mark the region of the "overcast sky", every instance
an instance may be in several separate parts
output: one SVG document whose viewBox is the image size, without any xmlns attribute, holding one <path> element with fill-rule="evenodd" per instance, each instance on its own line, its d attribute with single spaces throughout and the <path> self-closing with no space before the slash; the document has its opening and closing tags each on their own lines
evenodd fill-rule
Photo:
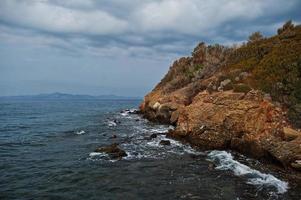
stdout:
<svg viewBox="0 0 301 200">
<path fill-rule="evenodd" d="M 266 36 L 275 34 L 277 29 L 286 21 L 291 19 L 296 23 L 301 23 L 301 0 L 295 0 L 133 0 L 7 0 L 0 0 L 0 95 L 16 95 L 58 92 L 99 95 L 104 94 L 113 94 L 127 96 L 143 96 L 154 87 L 164 75 L 175 58 L 189 55 L 196 44 L 201 41 L 211 44 L 218 43 L 227 45 L 244 41 L 252 31 L 260 31 Z"/>
</svg>

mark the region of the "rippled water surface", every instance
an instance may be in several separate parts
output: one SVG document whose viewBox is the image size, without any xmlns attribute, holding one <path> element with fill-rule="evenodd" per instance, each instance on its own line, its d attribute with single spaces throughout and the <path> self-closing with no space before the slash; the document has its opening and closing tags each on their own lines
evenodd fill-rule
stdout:
<svg viewBox="0 0 301 200">
<path fill-rule="evenodd" d="M 1 100 L 0 108 L 0 199 L 207 199 L 300 199 L 301 190 L 284 180 L 280 175 L 265 168 L 261 168 L 258 162 L 233 153 L 222 151 L 199 152 L 186 145 L 170 139 L 171 146 L 159 146 L 160 139 L 166 139 L 164 134 L 160 134 L 153 141 L 148 139 L 152 133 L 163 133 L 172 127 L 150 123 L 137 115 L 119 111 L 130 108 L 136 108 L 141 100 L 113 100 L 31 101 L 15 101 Z M 93 152 L 97 147 L 114 143 L 119 143 L 121 148 L 127 152 L 128 156 L 118 161 L 111 160 L 104 154 Z"/>
</svg>

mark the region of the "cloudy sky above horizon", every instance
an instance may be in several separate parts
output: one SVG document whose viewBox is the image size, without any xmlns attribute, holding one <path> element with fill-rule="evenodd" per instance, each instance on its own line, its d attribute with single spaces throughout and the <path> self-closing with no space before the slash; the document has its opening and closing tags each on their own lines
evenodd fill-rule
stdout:
<svg viewBox="0 0 301 200">
<path fill-rule="evenodd" d="M 180 0 L 28 0 L 0 0 L 0 95 L 18 95 L 57 92 L 98 95 L 103 94 L 113 94 L 127 96 L 143 96 L 154 87 L 167 71 L 173 60 L 179 57 L 189 55 L 193 48 L 198 42 L 203 41 L 209 44 L 218 43 L 228 45 L 245 41 L 251 32 L 260 31 L 267 36 L 275 34 L 277 29 L 286 21 L 290 19 L 295 23 L 301 23 L 301 0 L 295 0 Z"/>
</svg>

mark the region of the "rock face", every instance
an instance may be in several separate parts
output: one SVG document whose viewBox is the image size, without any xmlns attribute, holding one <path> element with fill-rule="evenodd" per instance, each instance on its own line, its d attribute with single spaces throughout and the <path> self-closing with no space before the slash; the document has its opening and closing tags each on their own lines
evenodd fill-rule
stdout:
<svg viewBox="0 0 301 200">
<path fill-rule="evenodd" d="M 289 61 L 295 66 L 301 78 L 301 40 L 301 26 L 291 29 L 295 33 L 294 37 L 287 38 L 283 44 L 281 35 L 253 42 L 239 48 L 228 48 L 218 45 L 210 46 L 200 43 L 194 50 L 191 57 L 182 58 L 172 64 L 167 74 L 155 88 L 150 93 L 146 95 L 140 107 L 141 113 L 149 120 L 176 125 L 176 129 L 168 134 L 168 136 L 187 141 L 201 149 L 232 149 L 257 158 L 273 160 L 284 167 L 300 170 L 301 166 L 301 134 L 298 130 L 298 123 L 289 122 L 288 109 L 298 104 L 301 100 L 296 94 L 298 84 L 301 79 L 292 77 L 294 87 L 290 89 L 292 93 L 287 92 L 282 96 L 271 95 L 264 91 L 263 86 L 257 84 L 256 80 L 264 67 L 260 64 L 248 62 L 254 58 L 269 63 L 268 58 L 273 59 L 273 52 L 278 51 L 279 46 L 289 43 L 294 44 L 291 48 L 299 54 L 295 60 Z M 263 82 L 269 86 L 274 87 L 277 83 Z M 301 118 L 298 116 L 293 119 Z M 244 66 L 249 64 L 253 66 Z"/>
<path fill-rule="evenodd" d="M 100 147 L 95 150 L 95 152 L 107 153 L 111 159 L 121 159 L 123 157 L 127 156 L 126 152 L 118 147 L 118 144 L 114 143 L 115 144 L 108 145 L 110 146 Z"/>
</svg>

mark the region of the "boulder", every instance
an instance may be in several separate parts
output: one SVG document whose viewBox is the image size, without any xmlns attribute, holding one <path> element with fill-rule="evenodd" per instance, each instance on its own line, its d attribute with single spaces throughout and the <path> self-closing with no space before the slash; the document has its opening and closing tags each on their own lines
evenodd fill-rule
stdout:
<svg viewBox="0 0 301 200">
<path fill-rule="evenodd" d="M 160 108 L 161 104 L 158 102 L 157 102 L 152 106 L 153 110 L 158 110 Z"/>
<path fill-rule="evenodd" d="M 284 127 L 283 130 L 284 136 L 287 141 L 290 141 L 295 139 L 300 136 L 301 136 L 301 132 L 300 132 L 288 127 Z"/>
<path fill-rule="evenodd" d="M 219 91 L 223 91 L 224 89 L 227 90 L 231 88 L 230 86 L 229 88 L 229 86 L 231 82 L 231 80 L 230 79 L 226 79 L 220 82 L 220 86 L 218 88 Z"/>
<path fill-rule="evenodd" d="M 171 145 L 170 141 L 168 140 L 161 140 L 159 144 L 162 145 Z"/>
<path fill-rule="evenodd" d="M 150 135 L 150 139 L 152 139 L 157 138 L 157 134 L 154 133 Z"/>
<path fill-rule="evenodd" d="M 108 146 L 100 147 L 95 150 L 95 152 L 100 152 L 108 154 L 111 159 L 121 159 L 123 157 L 127 156 L 126 152 L 123 150 L 119 148 L 117 143 L 114 143 Z"/>
<path fill-rule="evenodd" d="M 176 124 L 179 116 L 179 110 L 175 110 L 177 111 L 172 112 L 170 119 L 170 123 L 174 125 Z"/>
</svg>

